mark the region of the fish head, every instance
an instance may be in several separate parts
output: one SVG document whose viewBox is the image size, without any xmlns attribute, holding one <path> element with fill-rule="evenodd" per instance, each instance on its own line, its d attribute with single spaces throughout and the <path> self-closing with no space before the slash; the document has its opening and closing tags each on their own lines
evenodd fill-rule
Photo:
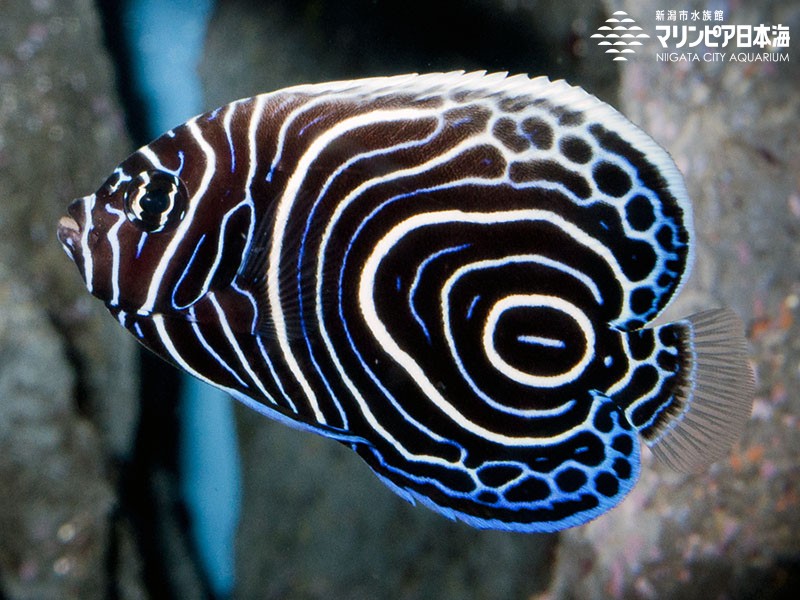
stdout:
<svg viewBox="0 0 800 600">
<path fill-rule="evenodd" d="M 77 266 L 90 293 L 104 301 L 111 311 L 123 310 L 143 316 L 184 312 L 211 291 L 229 285 L 241 264 L 244 251 L 253 229 L 252 203 L 232 191 L 235 187 L 228 178 L 215 176 L 216 166 L 213 153 L 204 148 L 202 135 L 214 135 L 214 124 L 206 117 L 201 123 L 198 118 L 164 135 L 127 158 L 95 193 L 72 201 L 58 225 L 57 236 L 67 254 Z"/>
</svg>

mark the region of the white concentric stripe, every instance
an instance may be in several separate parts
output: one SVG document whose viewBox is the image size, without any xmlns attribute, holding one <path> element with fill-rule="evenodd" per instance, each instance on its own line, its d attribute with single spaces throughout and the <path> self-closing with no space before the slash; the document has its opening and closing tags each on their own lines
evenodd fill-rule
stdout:
<svg viewBox="0 0 800 600">
<path fill-rule="evenodd" d="M 418 174 L 441 165 L 463 153 L 480 145 L 491 145 L 508 158 L 510 151 L 498 145 L 496 140 L 488 129 L 481 134 L 474 135 L 451 148 L 448 152 L 440 154 L 428 162 L 364 182 L 346 196 L 337 207 L 325 230 L 318 254 L 317 275 L 317 296 L 319 298 L 322 284 L 320 276 L 328 243 L 333 229 L 344 211 L 349 205 L 369 188 L 390 180 Z M 469 184 L 480 185 L 495 185 L 484 177 L 457 181 L 437 187 L 441 189 Z M 416 109 L 416 118 L 435 116 L 440 119 L 447 106 L 441 109 L 429 110 Z M 347 162 L 352 161 L 368 154 L 372 156 L 390 152 L 402 146 L 398 145 L 383 149 L 379 152 L 372 151 L 355 157 Z M 378 123 L 387 112 L 384 111 L 375 111 L 361 117 L 362 121 L 368 116 Z M 336 357 L 326 334 L 324 324 L 321 329 L 331 356 Z M 317 305 L 317 315 L 322 325 L 321 306 Z M 566 193 L 562 186 L 553 184 L 553 188 Z M 495 104 L 481 104 L 492 111 Z M 343 371 L 339 369 L 342 376 L 347 378 Z M 441 129 L 441 124 L 437 131 Z"/>
<path fill-rule="evenodd" d="M 226 108 L 222 123 L 223 121 L 223 128 L 225 132 L 231 159 L 231 172 L 234 172 L 236 167 L 236 149 L 233 139 L 232 120 L 242 101 L 236 101 L 229 104 Z"/>
<path fill-rule="evenodd" d="M 248 124 L 247 150 L 248 164 L 248 172 L 244 187 L 245 198 L 244 201 L 250 206 L 252 216 L 243 253 L 243 257 L 248 256 L 253 239 L 256 225 L 255 210 L 252 191 L 252 186 L 258 165 L 258 149 L 259 145 L 256 138 L 259 125 L 264 111 L 264 107 L 266 100 L 266 96 L 257 96 L 254 101 Z M 243 259 L 240 263 L 240 268 L 238 272 L 241 275 L 241 270 L 245 268 L 247 262 Z"/>
<path fill-rule="evenodd" d="M 119 304 L 120 290 L 120 242 L 118 236 L 119 230 L 122 225 L 127 219 L 124 212 L 115 208 L 107 203 L 104 208 L 109 213 L 117 216 L 117 221 L 108 229 L 107 238 L 111 248 L 112 259 L 110 276 L 112 288 L 112 296 L 110 302 L 111 305 L 115 306 Z"/>
<path fill-rule="evenodd" d="M 164 252 L 153 274 L 145 301 L 137 312 L 142 315 L 152 313 L 166 270 L 173 259 L 185 236 L 187 231 L 191 226 L 194 220 L 194 216 L 205 195 L 216 168 L 216 156 L 212 147 L 203 137 L 197 125 L 197 117 L 187 122 L 186 126 L 204 153 L 206 161 L 203 176 L 194 194 L 187 202 L 187 211 Z M 152 164 L 164 168 L 157 160 Z"/>
<path fill-rule="evenodd" d="M 289 180 L 278 204 L 275 216 L 274 231 L 282 234 L 273 236 L 268 262 L 267 275 L 268 299 L 277 339 L 285 361 L 293 375 L 301 387 L 316 418 L 324 425 L 325 419 L 314 391 L 293 354 L 289 342 L 285 319 L 280 301 L 280 264 L 283 242 L 283 234 L 296 200 L 296 195 L 312 164 L 327 145 L 340 136 L 354 129 L 379 122 L 388 122 L 418 119 L 424 116 L 439 116 L 439 111 L 422 111 L 418 109 L 401 109 L 389 111 L 376 111 L 343 120 L 319 136 L 309 147 L 305 154 L 299 159 L 294 171 Z"/>
<path fill-rule="evenodd" d="M 391 435 L 389 431 L 384 428 L 369 409 L 358 388 L 347 375 L 333 347 L 332 343 L 322 323 L 321 304 L 317 303 L 316 307 L 322 335 L 331 359 L 334 363 L 343 381 L 360 406 L 362 414 L 370 424 L 373 430 L 398 449 L 401 454 L 407 459 L 451 466 L 449 462 L 436 456 L 426 455 L 416 455 L 410 452 Z M 371 185 L 376 185 L 384 181 L 395 178 L 397 173 L 375 179 L 360 186 L 347 197 L 347 202 L 351 201 Z M 407 145 L 403 144 L 386 148 L 379 151 L 372 151 L 350 158 L 347 164 L 349 164 L 367 155 L 372 156 L 383 154 Z M 425 116 L 441 116 L 438 111 L 427 111 L 413 110 L 404 112 L 403 116 L 396 117 L 401 120 L 407 119 L 409 114 L 416 117 Z M 305 175 L 307 167 L 301 159 L 302 168 L 298 168 L 293 178 L 299 174 L 301 179 L 294 184 L 297 189 Z M 310 165 L 319 153 L 310 150 L 304 158 Z M 319 298 L 321 282 L 319 275 L 322 260 L 321 255 L 318 264 L 317 287 L 317 296 Z M 340 133 L 345 134 L 350 130 L 350 126 L 344 126 L 330 136 L 331 140 Z M 292 372 L 302 385 L 307 382 L 297 366 L 297 372 Z M 474 144 L 469 143 L 464 143 L 455 150 L 455 155 Z M 337 174 L 344 170 L 341 166 L 329 179 L 326 183 L 326 188 Z M 290 207 L 285 209 L 283 230 L 285 230 L 285 221 L 288 217 Z M 421 168 L 408 169 L 406 172 L 410 174 L 425 169 Z M 330 236 L 333 220 L 326 231 L 326 238 Z M 413 145 L 421 144 L 425 140 L 416 140 L 408 145 Z M 341 204 L 337 208 L 337 219 L 343 210 Z M 362 123 L 370 123 L 362 117 L 358 120 Z M 320 145 L 320 149 L 329 142 L 325 140 Z M 284 196 L 291 203 L 295 198 Z M 277 244 L 281 244 L 282 240 L 276 237 Z M 275 286 L 271 286 L 270 291 L 275 292 Z M 433 435 L 436 440 L 441 441 L 440 437 Z M 380 112 L 379 115 L 385 115 L 385 112 Z M 282 354 L 287 355 L 286 349 Z M 391 111 L 392 115 L 398 111 Z M 278 335 L 278 342 L 282 337 Z M 280 321 L 283 325 L 282 315 Z M 281 332 L 285 335 L 285 329 Z M 270 264 L 271 268 L 275 263 Z M 441 159 L 447 160 L 447 157 Z M 277 251 L 280 252 L 280 246 Z M 371 114 L 375 117 L 375 113 Z"/>
<path fill-rule="evenodd" d="M 579 308 L 557 296 L 534 294 L 519 294 L 505 297 L 492 306 L 487 316 L 482 340 L 485 354 L 492 365 L 507 377 L 523 385 L 542 388 L 556 388 L 576 380 L 594 357 L 595 333 L 591 322 Z M 498 321 L 504 312 L 517 307 L 550 308 L 566 314 L 576 322 L 582 331 L 586 346 L 584 353 L 579 361 L 567 372 L 550 376 L 543 376 L 527 373 L 514 367 L 505 361 L 495 348 L 494 335 Z"/>
<path fill-rule="evenodd" d="M 549 409 L 516 409 L 500 403 L 482 390 L 472 378 L 464 366 L 459 355 L 452 333 L 450 299 L 452 289 L 460 279 L 471 272 L 506 266 L 510 264 L 540 264 L 567 273 L 582 282 L 592 293 L 598 303 L 602 303 L 601 293 L 594 282 L 585 274 L 573 268 L 543 256 L 537 255 L 510 255 L 500 259 L 491 259 L 469 263 L 457 268 L 443 285 L 440 297 L 441 312 L 443 320 L 443 328 L 451 355 L 461 375 L 479 397 L 489 405 L 498 410 L 523 417 L 542 417 L 557 416 L 565 413 L 572 409 L 574 401 L 570 401 L 561 406 Z"/>
<path fill-rule="evenodd" d="M 435 406 L 461 427 L 488 440 L 512 446 L 549 444 L 565 439 L 574 433 L 573 428 L 554 436 L 540 437 L 513 437 L 489 430 L 467 419 L 440 392 L 413 357 L 400 347 L 378 315 L 374 294 L 375 278 L 380 264 L 402 237 L 419 228 L 433 225 L 459 223 L 484 224 L 506 223 L 521 221 L 546 221 L 554 224 L 584 246 L 590 247 L 622 276 L 619 266 L 608 249 L 582 230 L 555 213 L 537 209 L 504 211 L 492 213 L 475 213 L 453 210 L 417 214 L 395 226 L 376 244 L 372 253 L 365 263 L 359 284 L 359 305 L 364 319 L 379 345 L 409 374 L 411 378 Z"/>
<path fill-rule="evenodd" d="M 421 173 L 441 165 L 477 145 L 489 144 L 493 145 L 497 142 L 492 135 L 484 133 L 463 141 L 448 152 L 440 154 L 428 162 L 364 182 L 346 196 L 337 207 L 324 232 L 318 253 L 317 275 L 317 298 L 321 295 L 323 263 L 329 241 L 333 230 L 344 212 L 354 200 L 370 188 L 390 180 Z M 341 364 L 325 327 L 321 304 L 317 303 L 317 316 L 320 326 L 320 332 L 329 354 L 343 381 L 351 392 L 365 418 L 375 426 L 376 420 L 364 398 L 350 379 Z M 607 249 L 583 231 L 574 228 L 581 233 L 581 238 L 588 241 L 595 250 L 600 249 L 600 254 L 614 269 L 616 277 L 622 281 L 626 279 L 614 257 Z M 472 178 L 454 181 L 425 191 L 432 191 L 465 185 L 496 185 L 496 181 L 482 178 Z M 383 151 L 388 153 L 394 149 L 390 147 Z M 375 428 L 380 434 L 384 428 Z M 546 216 L 539 220 L 548 220 Z M 466 214 L 459 211 L 454 211 L 460 214 Z"/>
<path fill-rule="evenodd" d="M 335 180 L 353 164 L 363 161 L 367 161 L 375 157 L 403 149 L 412 148 L 424 145 L 434 138 L 442 131 L 443 124 L 440 118 L 437 127 L 429 134 L 423 138 L 411 140 L 384 148 L 375 149 L 352 156 L 336 168 L 321 187 L 313 206 L 308 211 L 308 219 L 312 218 L 319 203 Z M 370 373 L 371 377 L 384 392 L 392 403 L 407 420 L 437 441 L 444 441 L 443 439 L 412 419 L 404 409 L 393 400 L 374 375 Z M 331 354 L 331 358 L 350 389 L 355 389 L 345 374 L 336 354 Z M 330 398 L 342 418 L 347 420 L 343 408 L 336 398 Z M 321 292 L 321 278 L 317 275 L 316 286 L 316 294 L 319 299 Z M 317 303 L 316 310 L 318 322 L 322 324 L 321 304 Z M 312 359 L 312 363 L 315 367 L 320 377 L 324 380 L 326 377 L 317 366 L 317 362 Z M 329 349 L 331 345 L 323 326 L 323 335 Z M 373 181 L 381 182 L 394 177 L 390 175 Z M 321 254 L 318 258 L 318 273 L 322 262 Z"/>
<path fill-rule="evenodd" d="M 96 203 L 96 197 L 93 193 L 92 195 L 84 198 L 82 205 L 84 208 L 84 225 L 82 233 L 80 246 L 83 259 L 84 277 L 88 291 L 91 293 L 94 291 L 93 287 L 94 283 L 93 278 L 94 270 L 92 254 L 92 250 L 89 246 L 89 235 L 94 226 L 92 218 L 92 213 Z"/>
<path fill-rule="evenodd" d="M 337 206 L 333 216 L 329 221 L 322 239 L 318 256 L 316 283 L 316 297 L 321 298 L 322 279 L 321 275 L 326 251 L 333 229 L 347 207 L 368 189 L 399 177 L 418 174 L 444 163 L 475 146 L 474 138 L 462 142 L 447 153 L 440 154 L 427 163 L 392 173 L 364 182 L 346 196 Z M 378 433 L 395 446 L 400 447 L 397 441 L 379 424 L 360 391 L 350 378 L 340 361 L 326 328 L 322 308 L 322 302 L 316 304 L 316 312 L 321 334 L 329 355 L 343 381 L 356 401 L 362 414 Z M 411 417 L 402 405 L 398 403 L 379 381 L 376 375 L 367 369 L 369 377 L 378 383 L 386 398 L 408 422 L 437 441 L 443 441 L 441 437 Z M 374 156 L 391 152 L 403 147 L 423 144 L 425 140 L 416 140 L 411 143 L 392 146 L 360 155 L 352 160 L 368 155 Z M 463 180 L 457 183 L 487 185 L 486 179 L 476 178 L 472 180 Z M 485 143 L 492 143 L 493 137 L 482 137 Z M 416 460 L 430 460 L 430 457 L 417 456 Z M 432 135 L 441 131 L 441 124 Z M 439 188 L 452 187 L 452 183 Z M 408 452 L 403 448 L 403 454 Z M 422 192 L 434 190 L 420 190 Z"/>
<path fill-rule="evenodd" d="M 368 161 L 372 158 L 383 155 L 390 151 L 395 151 L 422 146 L 438 135 L 442 129 L 441 119 L 436 128 L 428 135 L 420 139 L 415 139 L 393 145 L 388 148 L 380 148 L 361 153 L 355 154 L 339 165 L 328 177 L 325 183 L 321 186 L 316 199 L 311 207 L 307 212 L 306 228 L 301 245 L 305 243 L 307 233 L 312 219 L 316 218 L 315 212 L 318 206 L 338 177 L 353 165 L 362 161 Z M 311 363 L 325 384 L 327 389 L 331 391 L 326 376 L 320 369 L 316 360 L 311 355 Z M 341 403 L 334 397 L 329 398 L 346 424 L 347 417 Z M 320 298 L 321 280 L 317 278 L 316 298 Z M 411 420 L 410 416 L 397 404 L 404 418 Z M 322 319 L 319 313 L 321 305 L 317 303 L 317 319 Z M 414 425 L 431 434 L 420 424 L 414 421 Z M 309 352 L 312 352 L 310 342 L 306 340 Z M 442 441 L 438 436 L 432 436 L 438 441 Z M 378 380 L 373 377 L 373 382 Z"/>
<path fill-rule="evenodd" d="M 426 172 L 447 162 L 477 145 L 493 143 L 493 138 L 488 135 L 473 137 L 463 141 L 445 153 L 441 153 L 426 163 L 400 170 L 363 182 L 348 194 L 337 206 L 330 219 L 322 236 L 318 252 L 316 272 L 316 297 L 320 298 L 322 294 L 322 275 L 327 248 L 334 230 L 345 210 L 365 192 L 388 181 Z M 338 354 L 328 334 L 322 310 L 322 303 L 317 301 L 316 312 L 322 338 L 331 359 L 345 384 L 351 392 L 365 418 L 372 423 L 376 421 L 363 397 L 347 374 L 338 358 Z M 495 185 L 494 181 L 478 178 L 458 181 L 427 190 L 416 190 L 422 192 L 449 188 L 460 184 Z M 431 116 L 442 117 L 439 111 L 416 111 L 417 119 Z M 401 146 L 391 146 L 382 150 L 381 154 L 389 153 Z M 377 111 L 372 115 L 380 117 L 383 113 Z M 373 152 L 371 156 L 378 155 Z M 382 428 L 376 430 L 380 432 Z"/>
<path fill-rule="evenodd" d="M 630 351 L 628 336 L 623 333 L 620 333 L 622 343 L 621 344 L 625 357 L 626 371 L 617 382 L 616 382 L 605 391 L 605 394 L 612 397 L 621 390 L 628 386 L 632 378 L 636 365 L 640 363 L 634 359 Z M 618 357 L 613 357 L 615 361 Z"/>
</svg>

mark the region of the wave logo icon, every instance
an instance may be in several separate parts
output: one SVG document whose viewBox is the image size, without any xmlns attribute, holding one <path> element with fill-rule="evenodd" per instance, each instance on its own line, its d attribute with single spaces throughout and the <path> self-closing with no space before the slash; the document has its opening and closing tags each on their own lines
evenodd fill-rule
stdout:
<svg viewBox="0 0 800 600">
<path fill-rule="evenodd" d="M 627 61 L 626 55 L 635 53 L 633 46 L 643 46 L 641 40 L 650 38 L 625 11 L 617 11 L 605 21 L 605 25 L 600 26 L 597 33 L 593 34 L 590 38 L 599 38 L 598 46 L 608 46 L 604 53 L 615 55 L 613 61 Z"/>
</svg>

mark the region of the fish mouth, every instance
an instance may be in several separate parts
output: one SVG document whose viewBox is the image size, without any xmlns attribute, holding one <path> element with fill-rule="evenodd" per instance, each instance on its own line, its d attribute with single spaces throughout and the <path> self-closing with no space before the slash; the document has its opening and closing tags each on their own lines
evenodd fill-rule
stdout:
<svg viewBox="0 0 800 600">
<path fill-rule="evenodd" d="M 59 220 L 57 228 L 57 237 L 68 256 L 74 260 L 79 255 L 81 235 L 81 228 L 80 221 L 83 217 L 83 199 L 78 199 L 71 203 L 67 209 L 68 215 L 62 216 Z"/>
<path fill-rule="evenodd" d="M 62 216 L 58 222 L 57 235 L 58 239 L 64 248 L 71 254 L 75 252 L 80 236 L 80 230 L 76 220 L 69 216 Z"/>
</svg>

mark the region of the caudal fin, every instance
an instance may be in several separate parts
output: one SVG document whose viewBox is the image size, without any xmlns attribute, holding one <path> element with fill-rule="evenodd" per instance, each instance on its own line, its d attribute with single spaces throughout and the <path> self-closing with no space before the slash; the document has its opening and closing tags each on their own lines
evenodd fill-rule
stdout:
<svg viewBox="0 0 800 600">
<path fill-rule="evenodd" d="M 694 471 L 726 455 L 741 433 L 751 414 L 754 391 L 754 377 L 748 362 L 742 323 L 733 311 L 726 309 L 715 309 L 693 315 L 682 321 L 663 327 L 674 328 L 678 338 L 678 351 L 681 374 L 673 391 L 673 407 L 657 434 L 646 442 L 661 461 L 679 471 Z"/>
</svg>

